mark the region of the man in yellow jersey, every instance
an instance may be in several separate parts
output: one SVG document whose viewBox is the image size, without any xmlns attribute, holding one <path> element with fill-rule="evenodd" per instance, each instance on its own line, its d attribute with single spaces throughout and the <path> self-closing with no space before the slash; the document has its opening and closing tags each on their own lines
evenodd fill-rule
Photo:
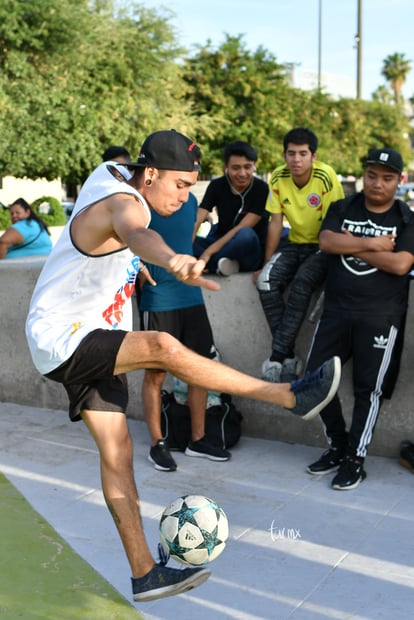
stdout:
<svg viewBox="0 0 414 620">
<path fill-rule="evenodd" d="M 318 139 L 313 132 L 305 128 L 294 128 L 285 135 L 283 143 L 285 164 L 275 169 L 271 177 L 266 208 L 271 214 L 266 243 L 264 267 L 258 275 L 256 284 L 262 306 L 272 334 L 272 349 L 270 357 L 262 365 L 262 378 L 271 382 L 284 382 L 296 379 L 300 371 L 300 362 L 295 356 L 294 348 L 296 338 L 308 308 L 313 291 L 324 281 L 327 264 L 325 255 L 320 252 L 318 242 L 319 231 L 331 203 L 344 197 L 342 186 L 333 169 L 326 164 L 317 160 Z M 286 243 L 280 244 L 285 217 L 290 227 Z M 287 301 L 284 300 L 284 290 L 291 284 Z"/>
</svg>

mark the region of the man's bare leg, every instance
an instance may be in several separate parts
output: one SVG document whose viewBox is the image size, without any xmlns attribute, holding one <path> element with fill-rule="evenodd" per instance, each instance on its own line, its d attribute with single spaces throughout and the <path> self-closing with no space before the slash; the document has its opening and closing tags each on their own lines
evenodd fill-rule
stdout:
<svg viewBox="0 0 414 620">
<path fill-rule="evenodd" d="M 206 389 L 191 385 L 188 385 L 188 402 L 191 418 L 191 437 L 192 441 L 197 441 L 203 438 L 205 434 L 205 420 L 208 392 Z"/>
<path fill-rule="evenodd" d="M 149 549 L 144 535 L 140 512 L 138 495 L 133 472 L 133 449 L 132 440 L 128 429 L 126 417 L 123 413 L 102 411 L 90 411 L 84 410 L 81 415 L 96 443 L 100 454 L 100 460 L 102 488 L 105 499 L 119 533 L 134 577 L 140 577 L 148 573 L 153 567 L 155 562 Z"/>
<path fill-rule="evenodd" d="M 157 442 L 163 438 L 161 427 L 161 408 L 162 404 L 161 391 L 166 375 L 166 371 L 154 370 L 146 370 L 144 376 L 142 387 L 142 398 L 144 414 L 151 440 L 151 445 L 155 446 Z"/>
<path fill-rule="evenodd" d="M 172 336 L 164 332 L 147 331 L 143 332 L 128 332 L 119 350 L 114 371 L 114 375 L 139 369 L 152 368 L 160 368 L 171 373 L 190 385 L 195 385 L 220 392 L 225 392 L 244 397 L 277 404 L 287 408 L 293 408 L 295 404 L 295 397 L 290 388 L 290 384 L 272 384 L 250 376 L 221 363 L 199 355 L 188 349 Z"/>
<path fill-rule="evenodd" d="M 166 375 L 166 371 L 152 370 L 146 370 L 144 376 L 142 387 L 142 398 L 144 413 L 151 439 L 151 445 L 155 446 L 157 442 L 163 438 L 160 421 L 161 417 L 160 415 L 162 404 L 161 391 Z M 205 413 L 206 409 L 208 392 L 206 389 L 193 386 L 189 386 L 188 393 L 188 400 L 191 416 L 191 426 L 192 440 L 196 441 L 202 438 L 205 433 Z"/>
<path fill-rule="evenodd" d="M 210 570 L 205 567 L 178 569 L 167 567 L 163 564 L 155 564 L 144 535 L 140 512 L 138 495 L 133 472 L 133 449 L 125 415 L 117 412 L 93 411 L 85 410 L 80 414 L 94 438 L 100 453 L 102 486 L 105 499 L 117 528 L 131 568 L 133 597 L 137 601 L 148 601 L 185 592 L 203 583 L 210 575 Z"/>
<path fill-rule="evenodd" d="M 158 370 L 145 370 L 142 386 L 142 399 L 144 414 L 151 439 L 151 446 L 148 457 L 148 460 L 153 463 L 155 469 L 162 471 L 175 471 L 177 468 L 177 464 L 169 451 L 167 443 L 164 439 L 161 427 L 161 418 L 162 400 L 161 391 L 166 374 L 164 371 Z"/>
<path fill-rule="evenodd" d="M 309 419 L 320 413 L 333 398 L 338 389 L 341 375 L 341 362 L 339 356 L 334 356 L 313 372 L 307 372 L 302 378 L 290 383 L 271 383 L 255 378 L 214 360 L 201 356 L 188 349 L 172 336 L 164 332 L 128 332 L 123 340 L 116 359 L 114 375 L 144 368 L 160 368 L 171 373 L 188 384 L 220 392 L 227 392 L 238 396 L 276 404 L 291 410 L 293 414 L 303 419 Z"/>
</svg>

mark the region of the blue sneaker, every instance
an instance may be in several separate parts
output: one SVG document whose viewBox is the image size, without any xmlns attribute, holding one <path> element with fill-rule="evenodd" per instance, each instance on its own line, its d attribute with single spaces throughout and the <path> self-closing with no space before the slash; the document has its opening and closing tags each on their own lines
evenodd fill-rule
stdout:
<svg viewBox="0 0 414 620">
<path fill-rule="evenodd" d="M 332 399 L 338 390 L 341 376 L 341 364 L 339 356 L 335 356 L 326 362 L 316 370 L 311 372 L 306 372 L 304 376 L 300 379 L 293 381 L 291 385 L 291 391 L 295 394 L 296 400 L 295 406 L 289 410 L 294 414 L 304 419 L 310 419 L 317 415 Z"/>
<path fill-rule="evenodd" d="M 162 564 L 155 564 L 152 570 L 146 576 L 139 578 L 131 578 L 134 601 L 143 602 L 180 594 L 189 590 L 201 584 L 209 578 L 210 574 L 210 570 L 204 567 L 188 568 L 181 569 L 169 568 Z"/>
</svg>

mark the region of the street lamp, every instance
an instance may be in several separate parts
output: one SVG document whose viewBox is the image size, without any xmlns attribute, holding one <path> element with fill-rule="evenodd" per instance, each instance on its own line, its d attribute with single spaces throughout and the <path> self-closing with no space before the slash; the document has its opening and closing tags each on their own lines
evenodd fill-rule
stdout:
<svg viewBox="0 0 414 620">
<path fill-rule="evenodd" d="M 357 99 L 360 99 L 362 95 L 362 72 L 361 68 L 362 64 L 362 0 L 358 0 L 357 19 L 357 34 L 355 38 L 357 53 L 357 72 L 356 91 L 356 95 Z"/>
<path fill-rule="evenodd" d="M 318 89 L 320 92 L 322 85 L 322 0 L 319 0 L 318 28 Z"/>
</svg>

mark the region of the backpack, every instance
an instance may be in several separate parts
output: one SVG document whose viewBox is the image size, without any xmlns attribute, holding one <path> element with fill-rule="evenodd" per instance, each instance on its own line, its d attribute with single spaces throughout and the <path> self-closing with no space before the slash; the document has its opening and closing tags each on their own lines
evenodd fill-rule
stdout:
<svg viewBox="0 0 414 620">
<path fill-rule="evenodd" d="M 221 404 L 211 406 L 206 409 L 205 431 L 208 438 L 225 449 L 232 447 L 239 441 L 242 431 L 242 414 L 236 409 L 229 394 L 221 394 Z M 185 451 L 188 443 L 191 439 L 191 421 L 189 407 L 185 404 L 179 404 L 176 400 L 173 393 L 162 389 L 161 430 L 169 448 L 173 450 Z"/>
</svg>

